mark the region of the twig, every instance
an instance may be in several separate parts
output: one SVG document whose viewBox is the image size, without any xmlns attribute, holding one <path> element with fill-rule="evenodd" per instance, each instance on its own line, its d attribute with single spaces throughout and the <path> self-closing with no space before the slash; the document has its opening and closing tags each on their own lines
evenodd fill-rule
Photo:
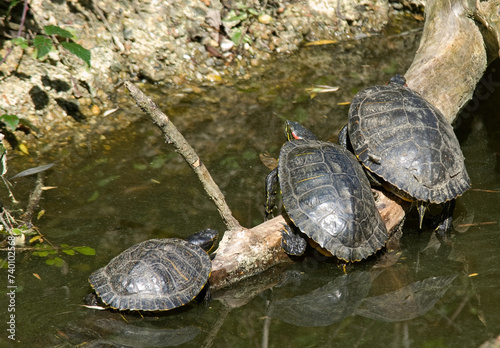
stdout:
<svg viewBox="0 0 500 348">
<path fill-rule="evenodd" d="M 39 201 L 40 201 L 43 190 L 42 191 L 43 185 L 43 175 L 42 173 L 38 173 L 35 189 L 34 189 L 29 198 L 28 206 L 27 207 L 26 211 L 21 217 L 27 224 L 31 225 L 32 216 L 34 211 L 38 206 Z"/>
<path fill-rule="evenodd" d="M 500 190 L 493 190 L 479 189 L 475 189 L 472 188 L 468 190 L 471 191 L 480 192 L 491 193 L 500 193 Z"/>
<path fill-rule="evenodd" d="M 120 51 L 120 52 L 124 52 L 125 50 L 124 46 L 115 34 L 110 25 L 105 15 L 101 9 L 99 7 L 95 0 L 92 0 L 91 3 L 94 10 L 97 14 L 97 15 L 101 17 L 102 22 L 108 31 L 112 36 L 113 41 L 114 43 Z"/>
<path fill-rule="evenodd" d="M 21 35 L 25 20 L 27 11 L 28 11 L 28 5 L 30 1 L 31 0 L 25 0 L 24 2 L 24 6 L 21 20 L 17 35 L 16 34 L 16 38 L 21 36 L 19 35 Z M 12 52 L 13 48 L 9 48 L 6 55 L 4 57 L 0 62 L 0 65 L 5 61 L 10 54 Z"/>
<path fill-rule="evenodd" d="M 173 144 L 176 150 L 186 161 L 197 175 L 209 197 L 213 200 L 221 216 L 229 230 L 241 228 L 240 224 L 233 216 L 230 209 L 225 201 L 224 196 L 208 171 L 206 167 L 193 149 L 169 119 L 158 107 L 155 103 L 134 85 L 128 81 L 124 84 L 140 108 L 152 118 L 154 122 L 162 131 L 167 142 Z"/>
<path fill-rule="evenodd" d="M 231 308 L 227 305 L 223 305 L 223 307 L 217 314 L 217 318 L 214 323 L 211 327 L 209 333 L 204 341 L 202 345 L 202 348 L 210 348 L 212 347 L 215 340 L 218 336 L 217 335 L 222 327 L 227 316 L 231 310 L 233 308 Z"/>
<path fill-rule="evenodd" d="M 498 224 L 498 221 L 490 221 L 488 222 L 481 222 L 475 223 L 461 224 L 457 226 L 461 228 L 466 227 L 474 227 L 478 226 L 489 225 Z"/>
</svg>

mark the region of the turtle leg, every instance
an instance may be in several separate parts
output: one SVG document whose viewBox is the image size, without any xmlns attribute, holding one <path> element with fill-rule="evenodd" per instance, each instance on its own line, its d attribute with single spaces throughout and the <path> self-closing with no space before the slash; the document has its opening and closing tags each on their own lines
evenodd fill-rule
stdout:
<svg viewBox="0 0 500 348">
<path fill-rule="evenodd" d="M 278 168 L 276 168 L 267 175 L 266 180 L 266 203 L 265 208 L 266 216 L 266 220 L 272 217 L 272 213 L 275 206 L 276 198 L 278 187 Z"/>
<path fill-rule="evenodd" d="M 443 236 L 446 231 L 450 228 L 452 224 L 453 214 L 455 206 L 455 199 L 451 199 L 453 200 L 447 201 L 444 205 L 443 210 L 441 214 L 440 222 L 436 230 L 437 230 L 438 234 L 442 236 Z"/>
<path fill-rule="evenodd" d="M 338 135 L 338 141 L 340 145 L 347 149 L 348 149 L 348 146 L 347 141 L 348 143 L 347 136 L 347 125 L 345 125 L 340 131 Z"/>
<path fill-rule="evenodd" d="M 281 246 L 286 253 L 290 255 L 298 256 L 302 255 L 305 251 L 307 246 L 307 241 L 292 230 L 292 229 L 289 225 L 283 224 L 284 229 L 281 229 L 282 239 Z"/>
</svg>

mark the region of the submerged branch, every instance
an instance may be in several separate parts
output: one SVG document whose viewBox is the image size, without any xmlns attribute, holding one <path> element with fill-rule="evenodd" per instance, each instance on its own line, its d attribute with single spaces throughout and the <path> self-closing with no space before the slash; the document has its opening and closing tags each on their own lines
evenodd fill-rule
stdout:
<svg viewBox="0 0 500 348">
<path fill-rule="evenodd" d="M 43 190 L 43 174 L 39 173 L 36 180 L 36 185 L 34 189 L 29 198 L 29 202 L 26 211 L 21 217 L 24 221 L 30 224 L 32 220 L 32 216 L 35 210 L 38 206 Z"/>
<path fill-rule="evenodd" d="M 125 82 L 125 85 L 140 108 L 152 118 L 154 122 L 161 130 L 164 135 L 167 142 L 173 144 L 176 150 L 186 161 L 197 175 L 209 197 L 213 200 L 221 216 L 229 230 L 241 228 L 240 224 L 233 216 L 230 209 L 225 201 L 224 196 L 208 171 L 206 167 L 194 150 L 175 126 L 169 119 L 158 107 L 152 100 L 134 85 L 130 82 Z"/>
</svg>

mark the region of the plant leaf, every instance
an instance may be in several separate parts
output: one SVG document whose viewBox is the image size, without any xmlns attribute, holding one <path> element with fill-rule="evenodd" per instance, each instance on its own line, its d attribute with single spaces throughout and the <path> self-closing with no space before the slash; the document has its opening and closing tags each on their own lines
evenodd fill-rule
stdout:
<svg viewBox="0 0 500 348">
<path fill-rule="evenodd" d="M 44 30 L 47 35 L 57 35 L 66 38 L 71 38 L 73 37 L 72 33 L 58 26 L 52 25 L 47 25 L 49 26 L 44 26 Z"/>
<path fill-rule="evenodd" d="M 10 178 L 8 179 L 11 180 L 17 178 L 31 175 L 39 173 L 47 170 L 51 168 L 54 164 L 55 163 L 49 163 L 51 164 L 43 165 L 39 166 L 28 169 L 21 172 L 17 174 Z"/>
<path fill-rule="evenodd" d="M 79 247 L 75 247 L 72 249 L 84 255 L 95 255 L 95 250 L 93 248 L 85 246 L 81 246 Z"/>
<path fill-rule="evenodd" d="M 13 228 L 11 231 L 11 234 L 17 236 L 21 235 L 23 234 L 21 230 L 17 228 Z"/>
<path fill-rule="evenodd" d="M 24 49 L 28 48 L 28 44 L 25 38 L 21 37 L 19 37 L 12 39 L 11 42 L 16 45 L 19 46 Z"/>
<path fill-rule="evenodd" d="M 39 59 L 43 57 L 49 53 L 52 47 L 52 41 L 48 38 L 44 36 L 38 35 L 34 38 L 33 43 L 37 52 L 37 58 Z"/>
<path fill-rule="evenodd" d="M 242 32 L 240 28 L 236 28 L 232 30 L 231 37 L 230 37 L 233 42 L 237 45 L 239 45 L 240 44 Z"/>
<path fill-rule="evenodd" d="M 16 128 L 19 123 L 19 119 L 16 115 L 2 114 L 4 115 L 0 116 L 0 121 L 4 122 L 12 131 L 15 131 Z"/>
<path fill-rule="evenodd" d="M 72 53 L 84 61 L 87 65 L 89 68 L 91 65 L 91 52 L 80 45 L 76 43 L 72 42 L 61 42 L 61 45 L 70 52 Z"/>
<path fill-rule="evenodd" d="M 19 150 L 26 155 L 29 155 L 29 151 L 27 146 L 24 144 L 22 143 L 18 145 Z"/>
<path fill-rule="evenodd" d="M 57 267 L 62 267 L 64 264 L 65 263 L 64 260 L 58 257 L 54 257 L 56 258 L 46 260 L 46 264 L 51 265 L 55 265 Z"/>
</svg>

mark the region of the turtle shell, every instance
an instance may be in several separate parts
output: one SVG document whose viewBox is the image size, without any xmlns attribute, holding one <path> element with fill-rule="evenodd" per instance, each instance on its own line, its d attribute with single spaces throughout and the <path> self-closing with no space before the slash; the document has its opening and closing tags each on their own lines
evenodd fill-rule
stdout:
<svg viewBox="0 0 500 348">
<path fill-rule="evenodd" d="M 207 282 L 211 271 L 211 261 L 209 255 L 201 247 L 177 238 L 151 239 L 133 246 L 123 252 L 111 260 L 108 265 L 92 273 L 89 278 L 89 282 L 103 302 L 113 308 L 121 310 L 164 311 L 185 305 L 195 298 Z"/>
<path fill-rule="evenodd" d="M 368 170 L 392 185 L 393 191 L 404 199 L 423 201 L 433 203 L 443 203 L 462 195 L 470 186 L 470 180 L 465 167 L 463 155 L 451 124 L 447 122 L 442 113 L 418 94 L 405 86 L 404 78 L 393 78 L 387 85 L 370 87 L 358 93 L 354 98 L 349 111 L 348 130 L 349 138 L 356 156 Z"/>
<path fill-rule="evenodd" d="M 280 153 L 278 171 L 283 203 L 289 217 L 300 230 L 336 257 L 348 261 L 358 261 L 371 255 L 384 246 L 388 236 L 386 228 L 376 207 L 373 195 L 367 178 L 360 164 L 352 154 L 342 147 L 332 143 L 315 140 L 300 139 L 286 142 L 283 146 Z"/>
</svg>

